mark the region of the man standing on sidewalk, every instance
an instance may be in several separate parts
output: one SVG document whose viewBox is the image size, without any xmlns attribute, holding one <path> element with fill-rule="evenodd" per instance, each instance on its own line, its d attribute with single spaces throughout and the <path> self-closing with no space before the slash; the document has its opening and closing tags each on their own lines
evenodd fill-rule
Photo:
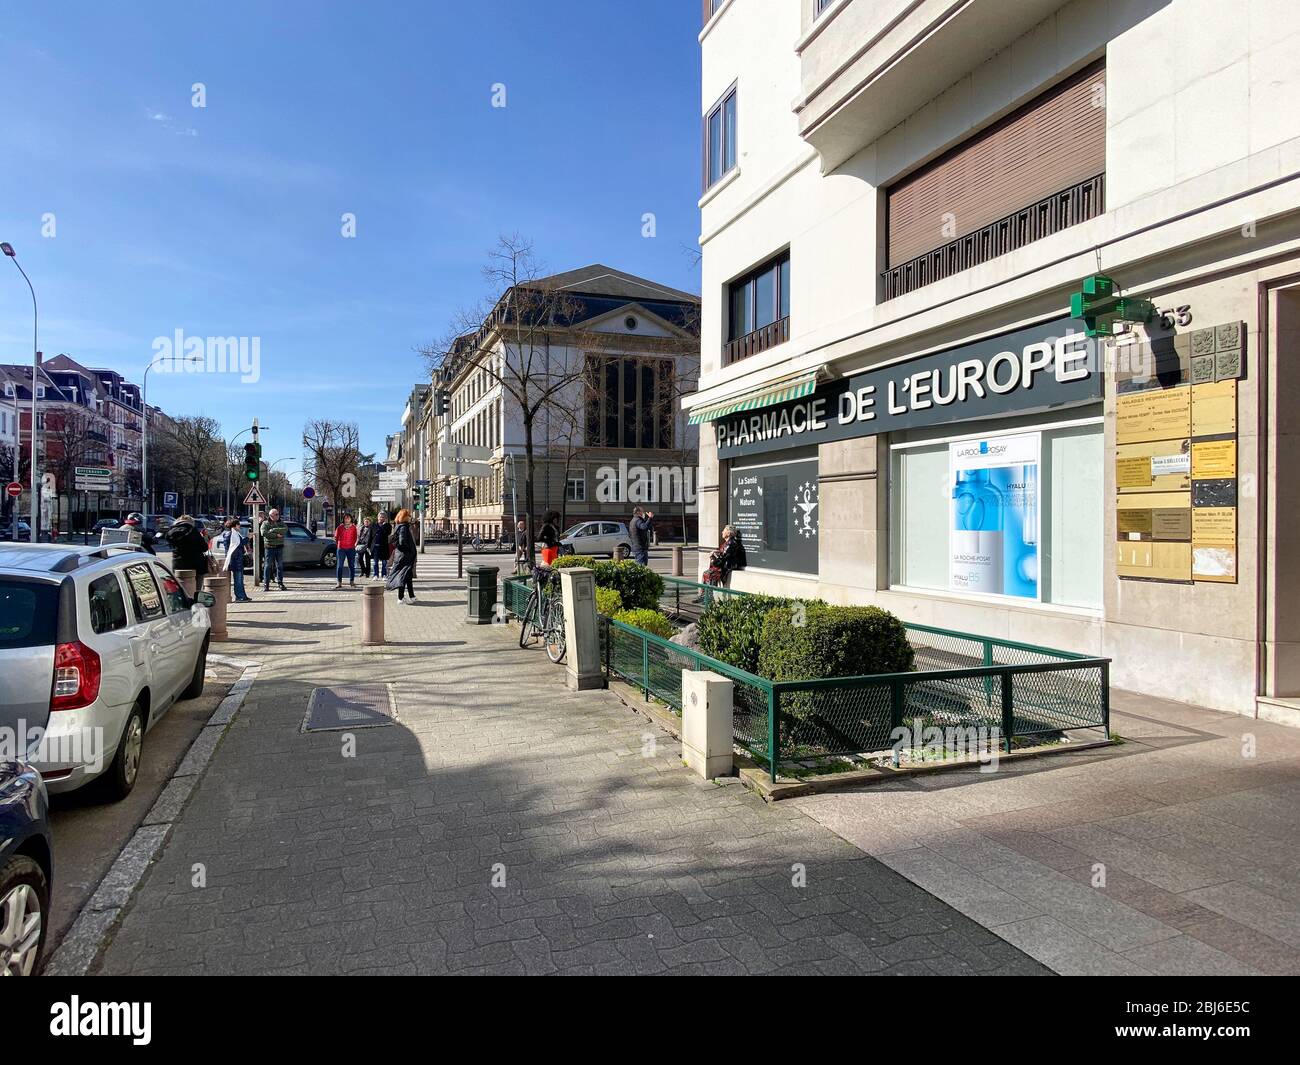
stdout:
<svg viewBox="0 0 1300 1065">
<path fill-rule="evenodd" d="M 273 508 L 268 513 L 267 517 L 262 523 L 259 530 L 260 538 L 265 550 L 264 565 L 264 591 L 269 592 L 273 571 L 280 590 L 287 590 L 284 583 L 283 560 L 283 552 L 286 529 L 285 523 L 281 520 L 279 510 Z"/>
<path fill-rule="evenodd" d="M 630 530 L 633 548 L 632 552 L 633 560 L 644 566 L 650 565 L 648 555 L 654 514 L 636 506 L 630 526 Z"/>
</svg>

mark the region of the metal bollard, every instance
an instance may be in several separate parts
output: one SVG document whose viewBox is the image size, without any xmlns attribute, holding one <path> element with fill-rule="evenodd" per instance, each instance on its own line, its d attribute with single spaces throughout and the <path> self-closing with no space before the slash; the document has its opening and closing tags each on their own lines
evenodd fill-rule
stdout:
<svg viewBox="0 0 1300 1065">
<path fill-rule="evenodd" d="M 678 577 L 682 577 L 684 573 L 683 562 L 683 556 L 684 550 L 682 545 L 674 545 L 672 548 L 672 576 Z"/>
<path fill-rule="evenodd" d="M 197 574 L 195 570 L 191 569 L 175 569 L 175 576 L 190 599 L 194 598 L 197 588 Z"/>
<path fill-rule="evenodd" d="M 211 624 L 210 639 L 215 642 L 222 642 L 228 640 L 227 613 L 227 604 L 221 586 L 221 577 L 206 577 L 204 581 L 204 590 L 212 594 L 215 601 L 209 609 Z"/>
<path fill-rule="evenodd" d="M 362 588 L 362 644 L 370 646 L 385 644 L 384 601 L 385 587 L 372 585 Z"/>
</svg>

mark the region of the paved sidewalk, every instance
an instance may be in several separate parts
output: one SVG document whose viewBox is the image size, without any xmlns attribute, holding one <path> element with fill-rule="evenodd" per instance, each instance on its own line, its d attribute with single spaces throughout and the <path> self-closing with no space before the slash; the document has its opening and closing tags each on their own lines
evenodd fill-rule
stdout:
<svg viewBox="0 0 1300 1065">
<path fill-rule="evenodd" d="M 992 775 L 973 772 L 914 778 L 862 791 L 794 800 L 795 806 L 1061 974 L 1300 974 L 1300 730 L 1126 693 L 1113 694 L 1112 727 L 1127 743 L 1104 751 L 1009 763 Z"/>
<path fill-rule="evenodd" d="M 519 651 L 510 633 L 464 625 L 464 594 L 421 580 L 418 606 L 387 604 L 389 647 L 360 648 L 360 594 L 332 591 L 332 577 L 289 575 L 289 593 L 271 592 L 232 612 L 234 639 L 222 652 L 263 662 L 258 681 L 97 968 L 105 973 L 1044 973 L 1044 967 L 785 803 L 770 808 L 735 783 L 704 783 L 681 768 L 679 746 L 605 692 L 570 693 L 541 650 Z M 355 757 L 345 757 L 345 733 L 300 733 L 310 691 L 320 685 L 387 681 L 394 682 L 400 724 L 355 732 Z"/>
</svg>

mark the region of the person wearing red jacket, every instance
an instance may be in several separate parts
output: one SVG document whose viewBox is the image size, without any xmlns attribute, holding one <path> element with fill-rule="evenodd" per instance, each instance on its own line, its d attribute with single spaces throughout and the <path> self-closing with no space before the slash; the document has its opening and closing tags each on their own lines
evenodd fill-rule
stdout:
<svg viewBox="0 0 1300 1065">
<path fill-rule="evenodd" d="M 334 537 L 336 544 L 336 589 L 341 589 L 344 564 L 346 562 L 349 574 L 350 587 L 355 587 L 355 565 L 358 531 L 350 514 L 344 513 L 340 525 L 335 529 Z"/>
</svg>

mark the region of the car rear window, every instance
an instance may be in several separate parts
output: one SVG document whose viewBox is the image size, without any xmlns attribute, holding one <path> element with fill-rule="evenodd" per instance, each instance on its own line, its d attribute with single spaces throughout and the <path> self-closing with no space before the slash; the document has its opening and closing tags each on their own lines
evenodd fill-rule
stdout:
<svg viewBox="0 0 1300 1065">
<path fill-rule="evenodd" d="M 44 583 L 13 581 L 0 578 L 0 650 L 50 645 L 55 643 L 59 591 L 57 586 Z"/>
</svg>

